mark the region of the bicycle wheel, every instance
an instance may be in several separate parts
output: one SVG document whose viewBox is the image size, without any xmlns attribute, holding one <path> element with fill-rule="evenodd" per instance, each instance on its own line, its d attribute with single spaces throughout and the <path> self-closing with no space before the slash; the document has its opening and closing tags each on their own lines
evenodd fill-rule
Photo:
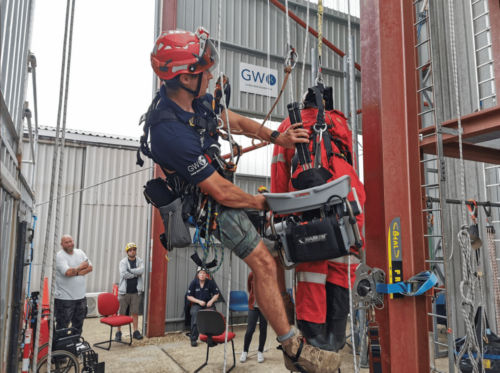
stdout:
<svg viewBox="0 0 500 373">
<path fill-rule="evenodd" d="M 58 351 L 53 351 L 51 358 L 51 362 L 50 371 L 54 373 L 80 373 L 80 368 L 79 361 L 77 357 L 71 353 L 67 351 L 60 350 Z M 47 359 L 46 355 L 39 363 L 37 367 L 37 373 L 44 373 L 48 372 Z"/>
</svg>

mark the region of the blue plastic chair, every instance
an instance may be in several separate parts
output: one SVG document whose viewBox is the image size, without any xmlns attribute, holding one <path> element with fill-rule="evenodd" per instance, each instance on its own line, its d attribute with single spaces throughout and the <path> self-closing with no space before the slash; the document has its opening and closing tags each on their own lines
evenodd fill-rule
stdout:
<svg viewBox="0 0 500 373">
<path fill-rule="evenodd" d="M 230 294 L 230 305 L 229 303 L 230 317 L 231 329 L 233 332 L 233 326 L 232 313 L 235 312 L 246 312 L 249 310 L 248 303 L 248 297 L 246 292 L 244 291 L 231 291 Z"/>
</svg>

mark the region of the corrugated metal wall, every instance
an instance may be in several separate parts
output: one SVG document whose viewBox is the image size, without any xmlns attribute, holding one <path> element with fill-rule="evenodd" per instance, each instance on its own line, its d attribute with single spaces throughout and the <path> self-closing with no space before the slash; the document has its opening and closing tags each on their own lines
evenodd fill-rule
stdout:
<svg viewBox="0 0 500 373">
<path fill-rule="evenodd" d="M 286 43 L 286 15 L 274 5 L 265 0 L 224 0 L 222 4 L 221 45 L 221 68 L 230 80 L 232 91 L 230 109 L 251 117 L 264 117 L 274 102 L 272 98 L 269 106 L 267 97 L 250 93 L 240 92 L 238 71 L 241 62 L 267 67 L 268 44 L 270 48 L 270 68 L 278 70 L 278 87 L 281 87 L 284 76 L 284 54 Z M 213 40 L 218 40 L 218 0 L 178 0 L 177 13 L 177 28 L 194 32 L 199 25 L 208 29 Z M 343 79 L 343 60 L 323 44 L 323 74 L 326 85 L 334 87 L 335 107 L 342 110 L 344 106 Z M 348 38 L 347 15 L 325 7 L 323 23 L 323 36 L 347 54 L 348 49 L 347 42 Z M 300 97 L 300 81 L 304 48 L 305 30 L 290 18 L 290 41 L 299 54 L 299 62 L 292 73 L 294 100 L 298 101 Z M 305 79 L 305 87 L 312 86 L 311 71 L 311 48 L 317 45 L 317 39 L 309 34 L 308 39 Z M 275 120 L 282 120 L 286 115 L 286 106 L 290 100 L 290 85 L 288 83 L 282 98 L 273 113 Z M 304 21 L 306 20 L 306 0 L 288 1 L 289 9 Z M 355 60 L 360 61 L 360 42 L 359 19 L 353 17 L 352 22 L 354 41 Z M 317 4 L 310 4 L 309 25 L 317 30 Z M 357 106 L 361 108 L 360 74 L 357 79 Z M 210 92 L 213 92 L 215 78 L 210 87 Z M 268 13 L 270 17 L 270 25 L 268 33 Z M 361 123 L 360 115 L 357 123 Z"/>
<path fill-rule="evenodd" d="M 436 121 L 443 122 L 457 117 L 455 93 L 453 82 L 449 28 L 448 3 L 431 0 L 430 4 L 433 68 L 433 79 L 435 94 Z M 454 2 L 455 24 L 455 32 L 457 43 L 457 51 L 460 108 L 462 116 L 475 112 L 479 109 L 477 82 L 476 73 L 476 63 L 474 59 L 473 29 L 470 2 Z M 453 264 L 451 270 L 454 275 L 454 285 L 453 289 L 456 299 L 452 312 L 458 320 L 455 332 L 457 338 L 464 335 L 465 331 L 460 305 L 460 286 L 462 266 L 462 259 L 456 235 L 462 223 L 461 213 L 459 205 L 446 204 L 446 209 L 450 218 L 444 225 L 446 243 L 449 253 L 453 252 Z M 464 165 L 466 181 L 465 186 L 466 198 L 481 201 L 499 202 L 498 190 L 490 190 L 487 194 L 485 184 L 498 184 L 498 173 L 488 170 L 484 173 L 484 168 L 490 165 L 476 162 L 465 161 Z M 484 284 L 484 298 L 491 326 L 495 328 L 492 281 L 499 281 L 490 277 L 490 262 L 487 250 L 484 209 L 480 208 L 479 217 L 480 232 L 483 243 L 481 262 L 481 270 L 486 274 Z M 447 188 L 447 199 L 461 199 L 461 172 L 459 160 L 446 158 Z M 437 182 L 437 169 L 429 170 L 426 176 L 426 184 Z M 476 21 L 476 32 L 485 27 L 484 19 Z M 496 148 L 500 147 L 500 140 L 493 140 L 487 145 Z M 491 100 L 483 102 L 482 109 L 489 107 L 495 102 Z M 498 215 L 498 209 L 493 208 L 495 220 L 499 220 Z M 435 220 L 440 216 L 435 212 Z M 479 292 L 475 301 L 479 302 Z M 433 191 L 429 191 L 428 195 L 433 195 Z"/>
<path fill-rule="evenodd" d="M 26 86 L 28 75 L 28 57 L 31 40 L 34 0 L 3 0 L 1 4 L 1 47 L 1 141 L 0 152 L 2 183 L 0 190 L 1 205 L 0 222 L 1 239 L 0 272 L 0 334 L 0 364 L 3 373 L 5 367 L 7 347 L 7 341 L 9 337 L 13 279 L 13 266 L 15 253 L 18 222 L 26 220 L 31 227 L 33 196 L 31 191 L 24 181 L 24 177 L 18 168 L 19 164 L 17 158 L 18 154 L 20 133 L 22 133 L 23 121 L 22 115 L 23 105 L 26 99 Z M 4 182 L 8 179 L 12 180 L 13 185 L 9 187 Z M 16 189 L 15 193 L 9 189 Z"/>
<path fill-rule="evenodd" d="M 93 146 L 80 143 L 79 145 L 72 144 L 66 147 L 62 188 L 61 193 L 62 197 L 60 209 L 61 235 L 69 233 L 75 240 L 75 247 L 84 250 L 93 265 L 93 272 L 87 276 L 87 292 L 112 291 L 112 284 L 119 281 L 118 264 L 119 260 L 124 257 L 124 248 L 128 242 L 133 241 L 139 245 L 139 254 L 145 252 L 147 207 L 141 191 L 149 175 L 146 168 L 142 171 L 89 189 L 66 196 L 65 195 L 119 176 L 139 170 L 135 163 L 135 151 L 110 147 Z M 51 166 L 54 148 L 53 139 L 40 144 L 37 159 L 38 168 L 35 182 L 38 204 L 48 201 L 49 195 Z M 34 259 L 32 277 L 32 290 L 39 289 L 39 279 L 47 224 L 48 204 L 44 203 L 36 208 L 38 218 L 34 241 Z M 49 258 L 48 263 L 52 263 L 53 232 L 51 231 L 49 245 Z M 28 143 L 24 142 L 24 149 L 28 149 Z M 47 275 L 51 279 L 49 268 Z"/>
</svg>

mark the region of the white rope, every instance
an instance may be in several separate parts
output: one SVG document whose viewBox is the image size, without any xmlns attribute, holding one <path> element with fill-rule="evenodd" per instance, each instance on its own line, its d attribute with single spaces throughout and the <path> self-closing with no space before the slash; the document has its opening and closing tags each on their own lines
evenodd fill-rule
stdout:
<svg viewBox="0 0 500 373">
<path fill-rule="evenodd" d="M 462 280 L 460 286 L 460 290 L 462 298 L 461 307 L 461 312 L 465 321 L 466 333 L 464 344 L 459 353 L 455 363 L 459 371 L 461 372 L 459 365 L 462 358 L 466 351 L 468 352 L 470 361 L 473 369 L 473 373 L 479 373 L 478 362 L 481 358 L 482 371 L 484 371 L 483 356 L 478 354 L 476 358 L 473 357 L 473 352 L 479 352 L 478 340 L 474 328 L 474 312 L 475 284 L 476 280 L 474 274 L 476 267 L 473 262 L 476 255 L 471 255 L 472 250 L 470 240 L 467 223 L 465 183 L 465 172 L 462 145 L 462 133 L 459 88 L 457 65 L 453 0 L 448 0 L 450 36 L 450 41 L 452 56 L 452 63 L 454 84 L 458 126 L 458 137 L 460 158 L 461 184 L 461 192 L 462 196 L 461 201 L 462 223 L 461 229 L 458 236 L 462 254 Z"/>
<path fill-rule="evenodd" d="M 223 103 L 224 109 L 226 116 L 227 133 L 228 135 L 230 148 L 231 160 L 234 164 L 234 152 L 233 141 L 231 133 L 229 118 L 228 113 L 228 109 L 226 104 L 226 100 L 224 88 L 223 69 L 219 69 L 222 63 L 221 46 L 221 34 L 222 12 L 222 0 L 219 0 L 218 7 L 218 49 L 219 59 L 218 74 L 220 81 L 220 87 L 222 95 L 221 99 Z M 230 253 L 229 265 L 228 286 L 228 293 L 226 303 L 226 327 L 224 347 L 224 356 L 223 373 L 227 372 L 226 371 L 227 359 L 227 351 L 228 333 L 230 313 L 229 307 L 230 301 L 231 278 L 232 260 L 232 250 Z"/>
<path fill-rule="evenodd" d="M 270 1 L 268 0 L 267 28 L 267 79 L 269 79 L 270 73 L 270 63 L 271 65 L 270 56 L 270 14 L 271 10 L 270 6 Z M 272 155 L 272 148 L 269 146 L 267 146 L 266 151 L 266 164 L 269 168 L 268 169 L 270 175 L 271 164 L 270 160 Z M 272 122 L 272 114 L 270 113 L 271 107 L 271 99 L 270 90 L 268 90 L 267 95 L 267 112 L 271 114 L 269 114 L 269 121 Z M 271 190 L 270 185 L 270 177 L 268 181 L 267 173 L 266 175 L 266 187 L 269 191 Z"/>
<path fill-rule="evenodd" d="M 67 67 L 65 80 L 64 99 L 64 103 L 62 125 L 62 133 L 59 160 L 59 166 L 57 190 L 56 210 L 53 249 L 52 279 L 50 297 L 50 313 L 51 321 L 49 324 L 49 335 L 48 358 L 47 363 L 48 373 L 50 373 L 51 351 L 53 342 L 55 313 L 55 309 L 54 305 L 55 301 L 56 273 L 57 252 L 59 248 L 57 240 L 59 233 L 60 205 L 61 198 L 61 189 L 63 176 L 65 137 L 67 110 L 67 105 L 69 89 L 69 83 L 71 62 L 74 16 L 75 0 L 72 0 L 71 11 L 71 19 L 70 24 L 68 46 Z"/>
<path fill-rule="evenodd" d="M 350 326 L 352 342 L 354 371 L 357 373 L 359 372 L 359 367 L 357 363 L 356 352 L 356 337 L 354 333 L 354 318 L 355 320 L 354 314 L 352 296 L 351 273 L 351 257 L 352 256 L 348 255 L 348 265 L 347 269 L 348 279 L 349 299 L 350 319 Z"/>
<path fill-rule="evenodd" d="M 304 35 L 305 40 L 304 43 L 304 55 L 302 68 L 301 79 L 301 87 L 300 94 L 304 94 L 305 93 L 304 86 L 304 79 L 306 66 L 307 54 L 307 47 L 308 41 L 309 35 L 308 37 L 309 21 L 309 6 L 310 2 L 311 1 L 307 0 L 306 21 L 306 27 Z"/>
<path fill-rule="evenodd" d="M 500 285 L 498 279 L 498 269 L 496 248 L 494 238 L 493 227 L 487 227 L 488 252 L 489 251 L 491 271 L 491 276 L 493 280 L 493 288 L 495 309 L 495 313 L 497 328 L 497 334 L 500 330 Z"/>
<path fill-rule="evenodd" d="M 287 40 L 287 48 L 286 53 L 289 54 L 291 49 L 290 36 L 289 13 L 288 6 L 288 0 L 285 0 L 286 12 L 286 16 L 285 14 L 286 20 Z M 290 102 L 292 103 L 294 102 L 293 93 L 292 71 L 289 76 L 289 82 Z"/>
<path fill-rule="evenodd" d="M 225 337 L 224 352 L 224 356 L 223 373 L 227 372 L 226 371 L 227 357 L 227 346 L 229 329 L 229 322 L 230 312 L 229 308 L 230 300 L 231 286 L 232 264 L 232 256 L 233 252 L 231 250 L 230 253 L 229 265 L 228 282 L 228 289 L 226 305 L 226 330 Z"/>
<path fill-rule="evenodd" d="M 57 161 L 57 156 L 59 152 L 59 135 L 63 93 L 63 86 L 66 57 L 66 47 L 67 43 L 68 27 L 70 4 L 70 0 L 68 0 L 67 5 L 65 24 L 65 29 L 63 45 L 63 54 L 61 72 L 59 102 L 58 114 L 55 139 L 55 144 L 53 156 L 50 192 L 50 197 L 48 209 L 47 222 L 48 222 L 45 237 L 43 259 L 40 277 L 40 289 L 37 302 L 39 310 L 37 314 L 36 334 L 34 348 L 34 355 L 32 361 L 32 370 L 37 371 L 39 343 L 40 339 L 40 330 L 42 318 L 42 307 L 45 275 L 47 264 L 46 262 L 47 258 L 52 218 L 52 207 L 55 184 L 56 167 Z M 51 362 L 53 326 L 54 317 L 53 308 L 51 308 L 49 327 L 49 342 L 47 360 L 47 368 L 50 373 Z M 52 271 L 55 272 L 55 266 L 53 263 Z M 51 294 L 51 300 L 53 299 Z"/>
<path fill-rule="evenodd" d="M 349 61 L 350 95 L 350 116 L 351 120 L 352 136 L 352 147 L 355 158 L 355 171 L 359 173 L 358 157 L 357 138 L 357 111 L 355 105 L 355 100 L 354 93 L 356 89 L 355 75 L 354 64 L 354 55 L 352 39 L 351 30 L 351 21 L 350 4 L 350 0 L 347 0 L 348 16 L 348 47 Z"/>
</svg>

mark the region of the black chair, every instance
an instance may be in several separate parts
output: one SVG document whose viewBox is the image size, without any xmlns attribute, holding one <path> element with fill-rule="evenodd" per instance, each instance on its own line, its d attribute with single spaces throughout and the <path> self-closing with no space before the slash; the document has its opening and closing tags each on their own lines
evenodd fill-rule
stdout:
<svg viewBox="0 0 500 373">
<path fill-rule="evenodd" d="M 205 363 L 194 372 L 197 373 L 207 365 L 209 357 L 209 349 L 219 344 L 224 344 L 226 333 L 227 332 L 227 338 L 228 342 L 231 341 L 233 353 L 233 366 L 225 373 L 229 373 L 235 366 L 236 362 L 235 355 L 234 342 L 235 334 L 231 332 L 226 331 L 226 326 L 225 320 L 222 314 L 217 311 L 209 310 L 202 310 L 197 313 L 197 327 L 200 334 L 200 340 L 207 343 L 207 354 Z"/>
</svg>

